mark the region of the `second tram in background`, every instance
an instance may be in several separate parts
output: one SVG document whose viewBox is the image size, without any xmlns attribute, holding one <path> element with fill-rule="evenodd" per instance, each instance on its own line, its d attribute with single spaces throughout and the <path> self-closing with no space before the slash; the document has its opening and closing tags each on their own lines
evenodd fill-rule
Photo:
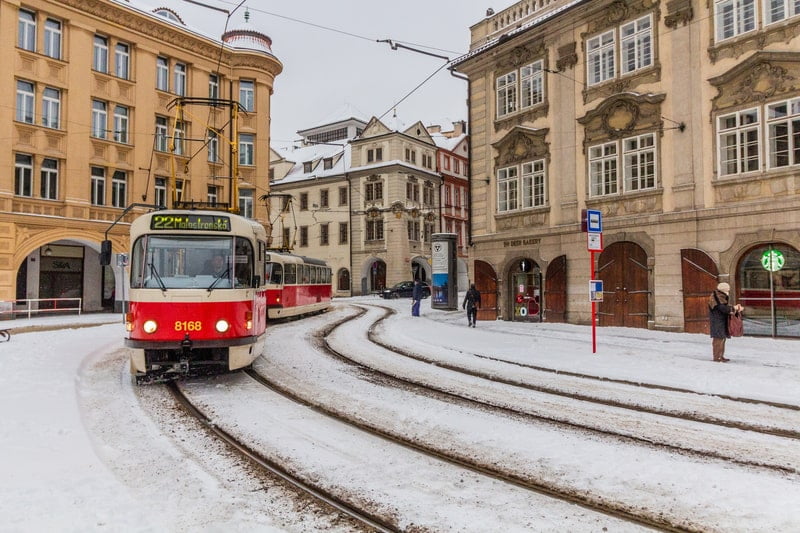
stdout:
<svg viewBox="0 0 800 533">
<path fill-rule="evenodd" d="M 125 342 L 130 351 L 131 372 L 138 382 L 156 381 L 207 372 L 233 370 L 249 366 L 264 351 L 268 309 L 270 317 L 294 316 L 324 311 L 330 304 L 330 270 L 322 261 L 268 252 L 264 226 L 253 220 L 230 213 L 194 210 L 160 210 L 140 216 L 131 225 L 130 284 L 129 309 L 125 316 L 127 335 Z"/>
<path fill-rule="evenodd" d="M 269 319 L 278 319 L 302 316 L 326 311 L 330 306 L 332 293 L 331 270 L 324 261 L 297 255 L 285 253 L 269 252 L 265 259 L 265 273 L 268 315 Z"/>
</svg>

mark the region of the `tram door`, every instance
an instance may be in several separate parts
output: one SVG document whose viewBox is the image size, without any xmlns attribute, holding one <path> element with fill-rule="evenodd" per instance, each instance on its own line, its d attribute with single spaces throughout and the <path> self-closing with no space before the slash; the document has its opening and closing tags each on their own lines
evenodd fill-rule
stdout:
<svg viewBox="0 0 800 533">
<path fill-rule="evenodd" d="M 541 313 L 542 309 L 541 302 L 541 273 L 537 264 L 529 259 L 521 259 L 518 264 L 516 271 L 511 273 L 512 286 L 509 293 L 512 297 L 513 312 L 512 321 L 541 322 Z"/>
</svg>

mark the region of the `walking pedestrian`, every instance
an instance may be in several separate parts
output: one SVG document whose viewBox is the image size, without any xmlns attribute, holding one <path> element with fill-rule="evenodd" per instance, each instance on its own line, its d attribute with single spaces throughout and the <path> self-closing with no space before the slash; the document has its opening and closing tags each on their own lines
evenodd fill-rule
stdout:
<svg viewBox="0 0 800 533">
<path fill-rule="evenodd" d="M 422 297 L 422 287 L 419 281 L 415 279 L 412 294 L 412 316 L 416 317 L 420 316 L 420 304 Z"/>
<path fill-rule="evenodd" d="M 468 327 L 476 327 L 477 312 L 480 307 L 481 301 L 480 293 L 476 288 L 473 282 L 468 290 L 462 303 L 462 309 L 467 309 Z"/>
<path fill-rule="evenodd" d="M 730 337 L 728 326 L 728 317 L 736 311 L 742 311 L 743 307 L 738 304 L 731 306 L 729 302 L 730 284 L 723 282 L 718 284 L 716 289 L 711 294 L 708 300 L 710 328 L 710 336 L 712 339 L 712 347 L 713 361 L 726 363 L 731 359 L 724 357 L 726 339 Z"/>
</svg>

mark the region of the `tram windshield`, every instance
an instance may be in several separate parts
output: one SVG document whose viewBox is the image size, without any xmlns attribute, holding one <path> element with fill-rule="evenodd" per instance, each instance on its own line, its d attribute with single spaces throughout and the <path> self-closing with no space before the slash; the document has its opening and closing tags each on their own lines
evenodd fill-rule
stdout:
<svg viewBox="0 0 800 533">
<path fill-rule="evenodd" d="M 170 289 L 201 288 L 208 290 L 251 287 L 253 282 L 253 247 L 247 239 L 227 236 L 146 235 L 141 237 L 134 243 L 131 260 L 131 288 L 152 288 L 164 290 Z"/>
</svg>

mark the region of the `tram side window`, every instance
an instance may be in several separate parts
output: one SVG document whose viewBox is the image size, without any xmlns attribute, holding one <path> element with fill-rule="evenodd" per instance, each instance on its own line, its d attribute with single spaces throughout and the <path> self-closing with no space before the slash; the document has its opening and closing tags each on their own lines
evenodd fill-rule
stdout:
<svg viewBox="0 0 800 533">
<path fill-rule="evenodd" d="M 285 267 L 285 284 L 296 284 L 296 265 L 291 264 L 287 264 Z"/>
<path fill-rule="evenodd" d="M 317 268 L 315 267 L 310 267 L 310 283 L 315 284 L 317 283 Z"/>
<path fill-rule="evenodd" d="M 265 280 L 271 283 L 276 284 L 281 284 L 283 281 L 283 269 L 281 263 L 266 263 L 266 271 Z"/>
<path fill-rule="evenodd" d="M 254 262 L 253 249 L 251 242 L 245 239 L 237 238 L 235 245 L 235 261 L 234 270 L 237 287 L 252 287 L 253 277 L 253 266 Z"/>
<path fill-rule="evenodd" d="M 144 250 L 145 242 L 145 238 L 138 238 L 134 244 L 131 262 L 131 275 L 130 286 L 133 288 L 141 288 L 144 286 L 145 270 L 145 255 Z"/>
</svg>

